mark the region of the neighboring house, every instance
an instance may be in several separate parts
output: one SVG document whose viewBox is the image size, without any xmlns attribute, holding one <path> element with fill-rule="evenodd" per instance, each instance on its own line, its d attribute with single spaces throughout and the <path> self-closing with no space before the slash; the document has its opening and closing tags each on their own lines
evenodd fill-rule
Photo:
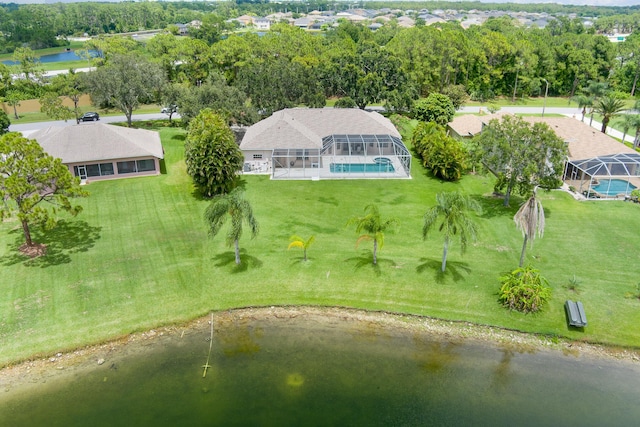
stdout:
<svg viewBox="0 0 640 427">
<path fill-rule="evenodd" d="M 97 123 L 58 127 L 49 127 L 29 134 L 28 138 L 36 140 L 48 154 L 60 159 L 67 166 L 74 176 L 79 177 L 83 182 L 139 176 L 160 175 L 160 161 L 163 157 L 163 150 L 158 132 Z"/>
<path fill-rule="evenodd" d="M 611 197 L 621 197 L 640 186 L 640 153 L 581 121 L 567 117 L 547 117 L 527 116 L 522 119 L 531 124 L 539 122 L 547 124 L 559 138 L 566 142 L 568 150 L 568 156 L 562 176 L 563 180 L 578 192 L 590 197 L 606 198 Z M 448 125 L 449 134 L 454 137 L 461 138 L 470 138 L 481 132 L 483 126 L 493 119 L 499 119 L 507 113 L 499 113 L 494 115 L 478 116 L 469 114 L 458 116 Z"/>
<path fill-rule="evenodd" d="M 266 31 L 270 30 L 271 25 L 271 21 L 269 19 L 265 18 L 257 18 L 253 20 L 253 22 L 257 30 L 262 30 Z"/>
<path fill-rule="evenodd" d="M 183 36 L 188 34 L 188 27 L 186 24 L 178 23 L 174 25 L 178 28 L 178 35 L 179 35 Z"/>
<path fill-rule="evenodd" d="M 376 112 L 370 112 L 358 109 L 322 108 L 293 108 L 279 111 L 250 127 L 244 136 L 240 145 L 245 157 L 244 172 L 270 173 L 273 179 L 280 179 L 393 178 L 410 178 L 411 155 L 404 144 L 398 131 L 388 119 Z"/>
</svg>

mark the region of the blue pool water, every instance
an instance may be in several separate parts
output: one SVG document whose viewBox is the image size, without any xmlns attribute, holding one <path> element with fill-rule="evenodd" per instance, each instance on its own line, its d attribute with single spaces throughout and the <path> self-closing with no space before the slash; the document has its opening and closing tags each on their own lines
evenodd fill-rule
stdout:
<svg viewBox="0 0 640 427">
<path fill-rule="evenodd" d="M 330 173 L 393 173 L 395 170 L 389 159 L 383 158 L 375 159 L 376 163 L 330 163 Z"/>
<path fill-rule="evenodd" d="M 594 185 L 590 188 L 598 193 L 605 195 L 614 196 L 623 193 L 628 194 L 637 187 L 631 184 L 624 180 L 618 179 L 604 179 L 599 181 L 598 185 Z"/>
</svg>

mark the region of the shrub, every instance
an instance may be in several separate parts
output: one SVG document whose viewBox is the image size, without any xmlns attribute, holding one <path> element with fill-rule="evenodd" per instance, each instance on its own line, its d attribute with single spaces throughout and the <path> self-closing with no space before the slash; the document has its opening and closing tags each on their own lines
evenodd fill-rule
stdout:
<svg viewBox="0 0 640 427">
<path fill-rule="evenodd" d="M 500 278 L 501 286 L 499 293 L 499 299 L 502 305 L 511 309 L 526 313 L 535 312 L 541 310 L 544 305 L 551 297 L 551 288 L 548 286 L 548 282 L 539 273 L 539 271 L 530 266 L 518 268 Z"/>
<path fill-rule="evenodd" d="M 334 103 L 334 108 L 357 108 L 357 104 L 356 103 L 352 98 L 348 97 L 344 97 L 339 99 Z"/>
</svg>

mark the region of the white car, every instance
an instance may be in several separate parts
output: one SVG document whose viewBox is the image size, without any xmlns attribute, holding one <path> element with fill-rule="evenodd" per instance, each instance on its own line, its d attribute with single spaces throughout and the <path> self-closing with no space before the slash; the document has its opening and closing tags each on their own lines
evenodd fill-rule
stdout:
<svg viewBox="0 0 640 427">
<path fill-rule="evenodd" d="M 167 107 L 163 107 L 161 110 L 161 114 L 162 113 L 168 114 L 175 113 L 178 111 L 178 107 L 176 106 L 171 106 Z"/>
</svg>

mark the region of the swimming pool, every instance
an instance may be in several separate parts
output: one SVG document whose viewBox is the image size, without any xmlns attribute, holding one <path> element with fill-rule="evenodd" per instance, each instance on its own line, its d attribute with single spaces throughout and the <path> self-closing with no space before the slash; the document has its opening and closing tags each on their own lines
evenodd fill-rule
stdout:
<svg viewBox="0 0 640 427">
<path fill-rule="evenodd" d="M 592 185 L 591 189 L 596 192 L 600 194 L 606 195 L 613 196 L 623 193 L 624 194 L 628 194 L 637 187 L 621 179 L 604 179 L 599 181 L 598 185 Z"/>
<path fill-rule="evenodd" d="M 389 163 L 382 161 L 383 162 L 369 163 L 330 163 L 330 172 L 333 173 L 391 173 L 395 171 L 393 166 L 389 161 Z"/>
</svg>

